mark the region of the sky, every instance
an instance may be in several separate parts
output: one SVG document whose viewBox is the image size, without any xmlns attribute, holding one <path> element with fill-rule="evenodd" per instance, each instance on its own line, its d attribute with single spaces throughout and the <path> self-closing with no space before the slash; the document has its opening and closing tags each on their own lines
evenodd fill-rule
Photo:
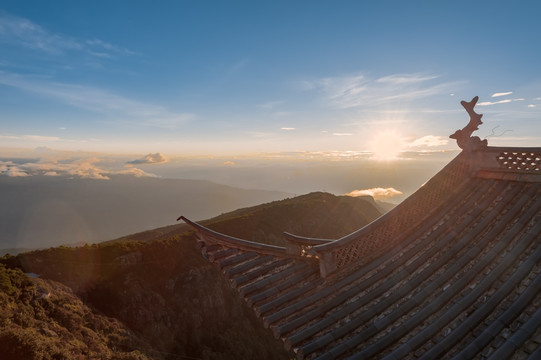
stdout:
<svg viewBox="0 0 541 360">
<path fill-rule="evenodd" d="M 4 174 L 9 167 L 13 175 L 31 171 L 13 166 L 14 155 L 40 159 L 44 151 L 85 152 L 128 156 L 122 169 L 134 172 L 146 164 L 164 164 L 183 157 L 268 156 L 303 159 L 314 157 L 340 159 L 355 156 L 386 162 L 421 154 L 460 150 L 448 137 L 470 120 L 459 102 L 480 96 L 476 111 L 484 114 L 482 126 L 475 135 L 488 139 L 489 145 L 541 146 L 541 48 L 539 44 L 541 3 L 533 1 L 261 1 L 4 1 L 0 5 L 0 157 L 4 157 Z M 238 161 L 225 159 L 221 165 L 236 165 Z"/>
</svg>

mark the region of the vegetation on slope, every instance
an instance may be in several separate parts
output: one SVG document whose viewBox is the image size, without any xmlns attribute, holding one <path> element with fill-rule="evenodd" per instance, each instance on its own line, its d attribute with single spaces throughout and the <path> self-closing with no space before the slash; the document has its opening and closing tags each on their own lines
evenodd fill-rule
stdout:
<svg viewBox="0 0 541 360">
<path fill-rule="evenodd" d="M 133 335 L 133 346 L 150 358 L 161 359 L 195 358 L 200 359 L 229 359 L 248 358 L 275 359 L 291 357 L 245 305 L 230 288 L 215 268 L 203 260 L 194 245 L 193 234 L 183 224 L 129 236 L 117 241 L 75 248 L 61 247 L 4 257 L 1 261 L 10 268 L 40 274 L 44 283 L 64 288 L 58 282 L 70 287 L 78 297 L 71 295 L 81 309 L 84 305 L 86 317 L 100 313 L 116 319 L 119 329 L 129 329 Z M 338 238 L 364 225 L 380 215 L 370 199 L 339 197 L 323 193 L 316 193 L 239 210 L 205 221 L 206 226 L 233 236 L 272 243 L 281 243 L 280 233 L 285 230 L 306 236 Z M 77 342 L 89 347 L 83 328 L 90 327 L 83 321 L 75 324 L 70 332 Z M 119 352 L 106 352 L 114 346 L 104 341 L 102 359 L 129 353 L 130 347 L 114 345 Z M 39 332 L 40 326 L 37 322 L 19 326 L 22 331 Z M 14 327 L 7 321 L 1 323 L 0 332 L 12 331 Z M 98 329 L 93 332 L 100 334 L 104 332 Z M 43 336 L 52 341 L 45 331 Z M 147 345 L 135 339 L 144 339 Z M 12 313 L 4 318 L 11 319 Z M 4 348 L 0 342 L 0 352 Z"/>
<path fill-rule="evenodd" d="M 8 269 L 0 263 L 0 351 L 2 358 L 14 360 L 63 359 L 89 359 L 87 358 L 126 360 L 142 360 L 148 358 L 135 349 L 148 347 L 117 320 L 100 315 L 92 311 L 67 287 L 59 283 L 47 280 L 29 278 L 18 269 Z"/>
</svg>

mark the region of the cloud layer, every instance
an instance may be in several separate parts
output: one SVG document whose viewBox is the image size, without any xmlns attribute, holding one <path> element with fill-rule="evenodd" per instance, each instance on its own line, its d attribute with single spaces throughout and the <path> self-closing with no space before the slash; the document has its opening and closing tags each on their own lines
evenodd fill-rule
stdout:
<svg viewBox="0 0 541 360">
<path fill-rule="evenodd" d="M 12 177 L 40 176 L 67 176 L 92 179 L 109 180 L 111 175 L 132 175 L 138 177 L 157 177 L 154 175 L 134 167 L 116 169 L 110 168 L 106 168 L 102 165 L 98 165 L 102 160 L 95 157 L 88 157 L 88 158 L 65 160 L 31 161 L 25 162 L 17 161 L 0 161 L 0 175 Z"/>
</svg>

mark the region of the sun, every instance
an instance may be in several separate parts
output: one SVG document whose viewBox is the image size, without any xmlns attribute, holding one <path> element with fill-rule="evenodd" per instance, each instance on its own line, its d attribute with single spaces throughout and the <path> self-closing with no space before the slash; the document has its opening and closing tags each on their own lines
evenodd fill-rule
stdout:
<svg viewBox="0 0 541 360">
<path fill-rule="evenodd" d="M 397 159 L 400 153 L 404 150 L 406 146 L 406 142 L 403 136 L 394 130 L 387 130 L 375 134 L 370 143 L 369 142 L 370 150 L 373 154 L 373 158 L 379 161 L 389 161 Z"/>
</svg>

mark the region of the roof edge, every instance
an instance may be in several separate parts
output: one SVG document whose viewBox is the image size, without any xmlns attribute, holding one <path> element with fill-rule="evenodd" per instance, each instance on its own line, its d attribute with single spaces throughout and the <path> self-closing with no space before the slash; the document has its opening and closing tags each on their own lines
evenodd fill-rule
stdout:
<svg viewBox="0 0 541 360">
<path fill-rule="evenodd" d="M 227 247 L 233 247 L 245 251 L 250 251 L 262 254 L 308 260 L 308 258 L 299 254 L 293 254 L 287 251 L 285 247 L 278 246 L 260 243 L 242 239 L 220 233 L 190 220 L 184 216 L 180 216 L 176 221 L 181 220 L 183 221 L 195 230 L 199 237 L 200 241 L 221 245 Z"/>
</svg>

